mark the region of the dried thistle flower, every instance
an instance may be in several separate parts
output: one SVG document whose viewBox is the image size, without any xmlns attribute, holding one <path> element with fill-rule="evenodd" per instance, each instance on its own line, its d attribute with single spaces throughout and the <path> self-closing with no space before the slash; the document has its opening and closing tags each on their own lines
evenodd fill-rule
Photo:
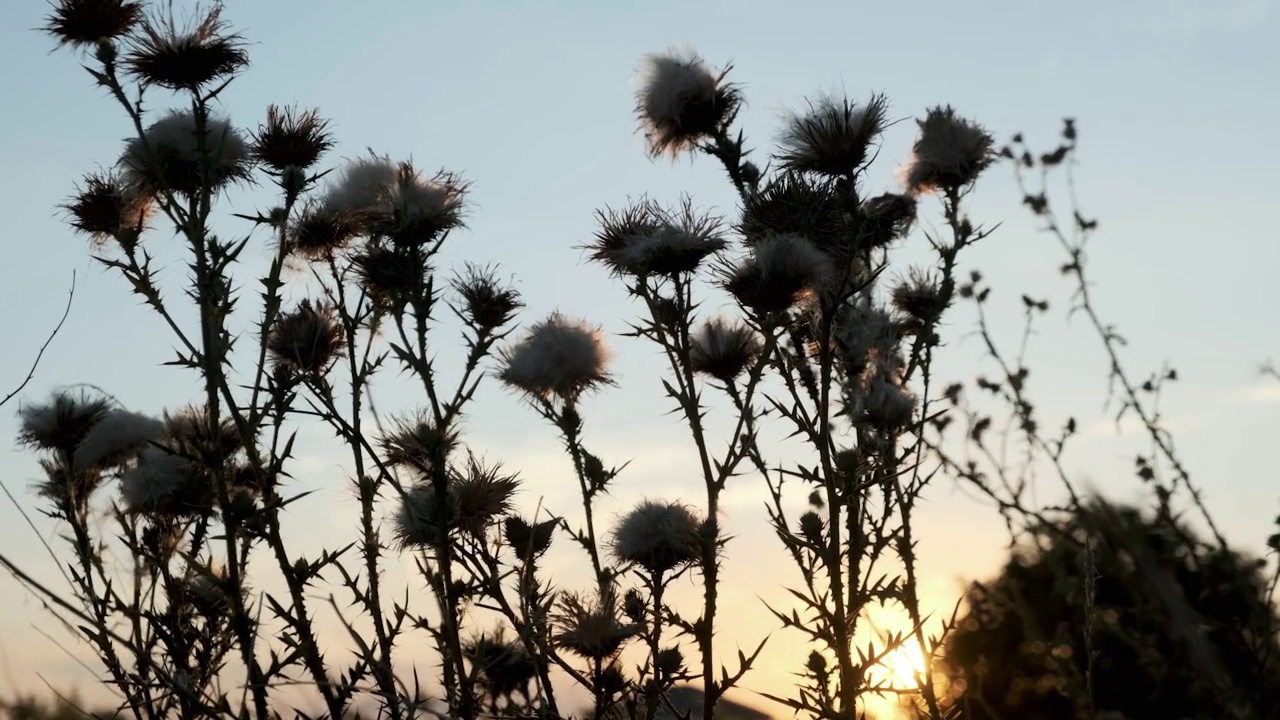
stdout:
<svg viewBox="0 0 1280 720">
<path fill-rule="evenodd" d="M 490 267 L 478 267 L 467 263 L 464 274 L 455 277 L 452 283 L 453 288 L 463 301 L 460 315 L 475 327 L 488 331 L 504 326 L 512 320 L 517 310 L 523 307 L 519 292 L 511 287 L 502 285 L 496 278 L 495 270 Z"/>
<path fill-rule="evenodd" d="M 917 214 L 917 201 L 909 195 L 886 193 L 863 202 L 860 209 L 863 221 L 862 243 L 865 248 L 876 248 L 883 247 L 895 240 L 903 238 L 909 233 L 915 222 Z"/>
<path fill-rule="evenodd" d="M 89 174 L 85 178 L 83 188 L 78 188 L 75 196 L 61 207 L 70 215 L 72 228 L 87 234 L 94 243 L 100 244 L 108 238 L 116 238 L 126 244 L 138 236 L 154 208 L 154 199 L 148 194 L 139 192 L 125 185 L 115 172 Z"/>
<path fill-rule="evenodd" d="M 318 201 L 309 201 L 303 208 L 297 219 L 290 224 L 287 230 L 286 240 L 289 252 L 310 260 L 325 260 L 333 257 L 336 252 L 344 248 L 362 230 L 359 221 L 347 214 L 335 210 L 325 203 Z"/>
<path fill-rule="evenodd" d="M 52 394 L 47 402 L 37 405 L 24 405 L 19 410 L 20 427 L 16 438 L 20 445 L 36 449 L 62 453 L 71 456 L 90 433 L 113 409 L 109 399 L 84 392 L 74 394 L 69 391 L 59 391 Z"/>
<path fill-rule="evenodd" d="M 884 309 L 866 304 L 857 304 L 841 308 L 833 322 L 833 337 L 852 374 L 856 375 L 866 366 L 871 364 L 894 365 L 903 335 L 903 325 Z"/>
<path fill-rule="evenodd" d="M 518 477 L 501 473 L 501 465 L 486 466 L 474 456 L 469 456 L 466 468 L 453 474 L 450 480 L 456 493 L 457 505 L 453 525 L 462 531 L 478 535 L 484 532 L 497 517 L 507 514 L 511 508 L 510 502 L 519 485 Z"/>
<path fill-rule="evenodd" d="M 168 516 L 182 513 L 176 512 L 191 478 L 188 472 L 191 463 L 181 456 L 161 448 L 149 447 L 141 451 L 135 464 L 122 473 L 120 480 L 120 492 L 127 512 Z"/>
<path fill-rule="evenodd" d="M 906 278 L 893 287 L 890 296 L 895 307 L 913 320 L 913 325 L 919 327 L 936 321 L 950 304 L 950 298 L 943 295 L 941 285 L 931 273 L 913 267 Z"/>
<path fill-rule="evenodd" d="M 559 521 L 557 518 L 531 524 L 519 516 L 510 516 L 504 519 L 503 535 L 508 545 L 522 562 L 526 562 L 540 555 L 548 549 L 553 538 L 553 532 Z"/>
<path fill-rule="evenodd" d="M 623 623 L 618 617 L 616 596 L 611 592 L 606 593 L 590 602 L 581 596 L 573 593 L 565 593 L 561 598 L 555 620 L 559 630 L 554 637 L 555 642 L 564 649 L 589 660 L 604 660 L 616 654 L 627 640 L 639 634 L 643 628 L 638 623 Z"/>
<path fill-rule="evenodd" d="M 456 512 L 457 498 L 452 488 L 445 488 L 443 501 L 437 488 L 429 483 L 420 483 L 407 489 L 401 500 L 400 508 L 394 519 L 394 533 L 402 549 L 415 548 L 429 549 L 438 546 L 447 534 L 449 525 Z"/>
<path fill-rule="evenodd" d="M 167 189 L 188 196 L 198 195 L 205 182 L 203 170 L 207 167 L 209 190 L 216 191 L 236 180 L 248 178 L 249 162 L 248 148 L 242 136 L 227 120 L 211 117 L 203 118 L 203 142 L 199 138 L 200 120 L 190 111 L 171 111 L 144 131 L 144 138 L 130 139 L 120 161 L 123 179 L 131 192 L 153 196 Z"/>
<path fill-rule="evenodd" d="M 429 271 L 422 249 L 413 247 L 394 249 L 378 244 L 370 244 L 352 258 L 352 263 L 363 289 L 375 303 L 384 309 L 399 312 L 412 299 L 420 296 L 429 289 Z"/>
<path fill-rule="evenodd" d="M 745 199 L 739 229 L 749 244 L 771 235 L 793 233 L 809 238 L 816 246 L 825 251 L 833 252 L 851 245 L 851 228 L 837 199 L 833 182 L 827 179 L 793 173 L 782 173 L 769 181 L 761 190 Z"/>
<path fill-rule="evenodd" d="M 197 21 L 181 28 L 170 7 L 167 12 L 154 14 L 143 22 L 134 36 L 125 61 L 130 71 L 145 83 L 176 90 L 195 91 L 207 85 L 230 77 L 248 65 L 249 59 L 241 35 L 230 32 L 221 17 L 222 5 L 217 2 L 205 12 L 196 11 Z"/>
<path fill-rule="evenodd" d="M 266 122 L 260 126 L 254 136 L 253 153 L 256 159 L 277 172 L 282 173 L 289 167 L 307 169 L 314 165 L 322 154 L 331 148 L 333 144 L 327 121 L 319 117 L 317 109 L 299 111 L 293 107 L 281 108 L 272 104 L 268 109 Z"/>
<path fill-rule="evenodd" d="M 888 98 L 878 93 L 862 106 L 847 99 L 823 98 L 816 102 L 811 102 L 807 114 L 791 116 L 779 141 L 782 150 L 777 157 L 786 169 L 799 172 L 809 172 L 832 177 L 851 176 L 865 166 L 871 146 L 885 129 Z"/>
<path fill-rule="evenodd" d="M 373 227 L 374 232 L 386 235 L 398 246 L 420 247 L 436 241 L 446 233 L 463 225 L 462 214 L 467 184 L 451 173 L 441 172 L 431 178 L 425 178 L 409 163 L 401 163 L 393 180 L 389 186 Z"/>
<path fill-rule="evenodd" d="M 701 554 L 700 531 L 701 523 L 689 508 L 680 503 L 644 501 L 626 515 L 615 529 L 613 536 L 613 551 L 620 560 L 638 565 L 656 574 L 697 562 Z"/>
<path fill-rule="evenodd" d="M 326 372 L 346 344 L 345 330 L 335 317 L 332 308 L 304 299 L 294 311 L 281 316 L 268 337 L 267 346 L 275 364 L 295 373 L 320 375 Z"/>
<path fill-rule="evenodd" d="M 706 374 L 728 383 L 742 373 L 755 361 L 762 349 L 762 343 L 757 332 L 742 322 L 732 323 L 719 317 L 703 324 L 700 330 L 691 338 L 690 359 L 693 371 Z"/>
<path fill-rule="evenodd" d="M 73 455 L 73 467 L 77 470 L 103 469 L 124 464 L 136 456 L 139 451 L 162 438 L 165 425 L 159 420 L 146 415 L 112 407 L 89 430 L 77 446 Z"/>
<path fill-rule="evenodd" d="M 958 116 L 951 106 L 939 106 L 929 110 L 924 120 L 917 122 L 920 128 L 920 135 L 913 148 L 913 156 L 906 169 L 906 186 L 913 192 L 927 192 L 937 190 L 957 190 L 974 182 L 979 174 L 993 163 L 997 157 L 992 136 L 978 124 Z"/>
<path fill-rule="evenodd" d="M 52 13 L 46 17 L 46 23 L 43 30 L 58 39 L 59 45 L 70 45 L 78 47 L 94 46 L 128 34 L 142 17 L 142 9 L 139 3 L 125 0 L 57 0 Z"/>
<path fill-rule="evenodd" d="M 825 283 L 833 269 L 830 258 L 805 237 L 795 234 L 776 234 L 761 239 L 753 245 L 751 256 L 722 270 L 722 284 L 741 304 L 766 314 L 785 311 L 811 294 Z"/>
<path fill-rule="evenodd" d="M 325 204 L 334 211 L 354 217 L 369 218 L 377 214 L 379 208 L 385 201 L 398 174 L 398 168 L 388 157 L 372 155 L 349 162 L 343 169 L 338 181 L 330 187 L 325 197 Z"/>
<path fill-rule="evenodd" d="M 691 200 L 686 197 L 677 209 L 667 209 L 650 200 L 645 200 L 622 211 L 607 210 L 598 213 L 600 225 L 595 242 L 586 246 L 593 259 L 606 265 L 617 275 L 643 276 L 653 274 L 671 276 L 695 271 L 706 258 L 724 248 L 721 219 L 708 213 L 699 213 L 693 208 Z"/>
<path fill-rule="evenodd" d="M 675 157 L 684 151 L 694 149 L 698 142 L 723 132 L 733 120 L 741 104 L 741 96 L 737 86 L 724 82 L 730 67 L 717 74 L 711 70 L 699 56 L 691 52 L 680 54 L 670 50 L 664 54 L 651 54 L 645 60 L 642 88 L 637 95 L 636 111 L 648 142 L 650 155 L 654 157 L 665 154 Z"/>
<path fill-rule="evenodd" d="M 854 409 L 853 416 L 859 423 L 887 433 L 893 433 L 909 425 L 912 420 L 916 404 L 916 398 L 899 384 L 875 369 L 868 369 L 855 383 L 851 390 L 851 401 Z"/>
<path fill-rule="evenodd" d="M 528 685 L 536 675 L 537 669 L 533 658 L 521 642 L 506 640 L 501 633 L 494 636 L 483 634 L 463 646 L 463 653 L 477 671 L 489 696 L 496 699 L 510 696 L 517 693 L 529 698 Z"/>
<path fill-rule="evenodd" d="M 536 397 L 545 398 L 555 395 L 567 401 L 571 401 L 590 388 L 610 382 L 607 367 L 610 356 L 600 329 L 589 326 L 584 322 L 569 319 L 558 313 L 554 313 L 546 319 L 532 326 L 521 341 L 500 350 L 501 369 L 500 378 L 507 385 Z"/>
<path fill-rule="evenodd" d="M 394 421 L 393 426 L 379 439 L 387 463 L 400 466 L 416 472 L 423 478 L 430 477 L 434 469 L 447 467 L 448 457 L 458 445 L 458 433 L 451 428 L 438 428 L 426 412 L 420 412 L 415 416 Z"/>
<path fill-rule="evenodd" d="M 211 428 L 209 412 L 204 406 L 187 406 L 175 412 L 166 412 L 163 417 L 165 428 L 163 444 L 170 451 L 203 463 L 212 463 L 218 459 L 228 463 L 245 447 L 245 440 L 232 419 L 224 416 L 220 418 L 216 428 Z"/>
</svg>

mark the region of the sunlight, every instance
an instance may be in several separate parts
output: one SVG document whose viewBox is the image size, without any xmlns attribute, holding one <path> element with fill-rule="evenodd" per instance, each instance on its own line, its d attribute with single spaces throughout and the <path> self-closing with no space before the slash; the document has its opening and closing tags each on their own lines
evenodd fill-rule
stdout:
<svg viewBox="0 0 1280 720">
<path fill-rule="evenodd" d="M 887 671 L 889 683 L 896 689 L 909 689 L 916 688 L 919 684 L 917 678 L 925 669 L 925 663 L 918 644 L 913 642 L 907 642 L 887 655 L 881 663 Z"/>
</svg>

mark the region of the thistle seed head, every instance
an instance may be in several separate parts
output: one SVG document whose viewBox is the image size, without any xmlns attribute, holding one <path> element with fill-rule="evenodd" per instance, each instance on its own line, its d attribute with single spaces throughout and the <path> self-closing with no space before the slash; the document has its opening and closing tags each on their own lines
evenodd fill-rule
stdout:
<svg viewBox="0 0 1280 720">
<path fill-rule="evenodd" d="M 191 111 L 171 111 L 146 129 L 143 139 L 135 138 L 129 141 L 120 161 L 122 176 L 129 190 L 140 195 L 156 195 L 167 189 L 186 196 L 197 196 L 206 180 L 204 171 L 207 167 L 209 190 L 218 191 L 233 181 L 247 179 L 250 165 L 248 148 L 242 136 L 227 120 L 211 117 L 204 118 L 203 141 L 199 139 L 198 118 Z"/>
<path fill-rule="evenodd" d="M 834 268 L 830 258 L 805 237 L 795 234 L 779 234 L 762 238 L 753 245 L 751 256 L 722 270 L 722 285 L 744 306 L 766 314 L 785 311 L 812 294 L 826 283 Z"/>
<path fill-rule="evenodd" d="M 127 35 L 142 18 L 142 9 L 140 3 L 124 0 L 57 0 L 53 5 L 53 11 L 47 17 L 43 30 L 57 39 L 59 45 L 70 45 L 77 48 L 90 47 Z"/>
<path fill-rule="evenodd" d="M 267 347 L 275 364 L 299 375 L 324 375 L 346 345 L 346 335 L 342 324 L 335 318 L 332 308 L 304 299 L 295 310 L 280 317 L 268 338 Z"/>
<path fill-rule="evenodd" d="M 885 128 L 888 102 L 886 96 L 877 94 L 862 106 L 847 99 L 823 98 L 816 102 L 811 102 L 808 113 L 790 117 L 779 141 L 782 150 L 777 157 L 785 169 L 798 172 L 808 172 L 831 177 L 850 177 L 866 165 L 870 150 Z"/>
<path fill-rule="evenodd" d="M 278 173 L 282 173 L 289 167 L 308 169 L 316 163 L 322 154 L 334 145 L 328 126 L 328 122 L 320 117 L 315 109 L 300 111 L 293 107 L 281 108 L 272 104 L 268 109 L 266 121 L 258 129 L 253 138 L 253 155 L 261 163 Z"/>
<path fill-rule="evenodd" d="M 725 247 L 721 218 L 695 211 L 689 198 L 685 198 L 678 208 L 667 209 L 650 200 L 645 200 L 621 211 L 606 210 L 598 213 L 600 228 L 596 234 L 596 241 L 585 248 L 591 252 L 591 258 L 608 266 L 614 274 L 641 277 L 652 274 L 672 276 L 695 271 L 705 259 Z"/>
<path fill-rule="evenodd" d="M 626 515 L 615 529 L 613 536 L 613 551 L 619 559 L 642 567 L 656 574 L 697 562 L 701 555 L 700 530 L 702 524 L 689 508 L 679 503 L 644 501 Z"/>
<path fill-rule="evenodd" d="M 690 360 L 693 371 L 712 376 L 726 383 L 730 382 L 752 365 L 762 350 L 762 343 L 757 332 L 743 323 L 716 318 L 705 323 L 691 339 Z"/>
<path fill-rule="evenodd" d="M 650 156 L 656 157 L 665 154 L 675 157 L 696 147 L 699 142 L 725 131 L 734 119 L 742 101 L 738 87 L 725 81 L 729 68 L 717 73 L 711 70 L 697 54 L 671 51 L 646 57 L 641 88 L 637 95 L 636 112 L 648 142 Z"/>
<path fill-rule="evenodd" d="M 607 369 L 610 353 L 604 342 L 602 331 L 579 320 L 572 320 L 554 312 L 546 319 L 532 326 L 520 341 L 500 350 L 501 380 L 509 386 L 535 397 L 546 398 L 553 395 L 567 401 L 575 399 L 588 389 L 610 382 Z"/>
<path fill-rule="evenodd" d="M 145 19 L 131 39 L 131 46 L 125 58 L 126 67 L 142 82 L 175 90 L 197 91 L 206 86 L 233 76 L 250 63 L 242 36 L 228 31 L 227 23 L 221 18 L 222 5 L 215 2 L 208 10 L 196 10 L 197 20 L 180 25 L 170 7 Z"/>
<path fill-rule="evenodd" d="M 491 331 L 508 324 L 523 305 L 518 291 L 499 282 L 494 269 L 490 267 L 480 267 L 467 264 L 464 274 L 455 277 L 452 283 L 453 289 L 462 300 L 460 316 L 476 328 L 486 331 Z"/>
<path fill-rule="evenodd" d="M 289 252 L 309 260 L 320 261 L 332 258 L 360 233 L 361 227 L 359 220 L 341 212 L 320 201 L 308 201 L 298 216 L 287 228 L 286 240 Z"/>
<path fill-rule="evenodd" d="M 556 643 L 564 649 L 588 660 L 603 660 L 614 656 L 626 641 L 640 633 L 643 628 L 637 623 L 624 623 L 618 618 L 617 600 L 612 592 L 608 592 L 591 602 L 577 594 L 567 593 L 562 596 L 554 621 L 558 631 L 554 636 Z"/>
<path fill-rule="evenodd" d="M 116 172 L 90 174 L 85 177 L 83 187 L 77 189 L 77 194 L 61 207 L 70 215 L 70 224 L 76 230 L 89 236 L 95 244 L 102 244 L 109 238 L 114 238 L 127 248 L 136 240 L 154 209 L 154 199 L 150 195 L 128 186 Z"/>
<path fill-rule="evenodd" d="M 951 106 L 939 106 L 929 110 L 924 120 L 917 121 L 921 132 L 913 148 L 913 155 L 906 169 L 906 186 L 913 192 L 927 192 L 939 190 L 955 191 L 972 184 L 980 173 L 992 164 L 997 157 L 992 136 L 978 124 L 958 116 Z"/>
<path fill-rule="evenodd" d="M 831 251 L 850 246 L 851 240 L 851 228 L 836 197 L 834 182 L 823 178 L 784 172 L 768 182 L 760 192 L 753 194 L 744 201 L 739 229 L 749 245 L 771 235 L 795 233 L 808 238 L 820 249 Z"/>
</svg>

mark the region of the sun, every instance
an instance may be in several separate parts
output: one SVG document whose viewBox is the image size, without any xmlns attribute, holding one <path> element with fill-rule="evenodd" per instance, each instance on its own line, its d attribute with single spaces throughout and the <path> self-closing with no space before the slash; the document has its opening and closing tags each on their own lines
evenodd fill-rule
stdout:
<svg viewBox="0 0 1280 720">
<path fill-rule="evenodd" d="M 886 680 L 894 689 L 905 690 L 911 690 L 919 687 L 919 677 L 926 670 L 926 664 L 918 644 L 908 640 L 888 654 L 881 662 L 886 674 Z"/>
</svg>

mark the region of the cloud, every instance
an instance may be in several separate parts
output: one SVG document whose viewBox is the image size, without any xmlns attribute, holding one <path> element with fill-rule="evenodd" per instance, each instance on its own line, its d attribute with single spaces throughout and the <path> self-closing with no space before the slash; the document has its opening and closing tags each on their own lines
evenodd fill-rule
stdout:
<svg viewBox="0 0 1280 720">
<path fill-rule="evenodd" d="M 1229 396 L 1231 401 L 1244 404 L 1280 404 L 1280 382 L 1265 382 L 1232 391 Z"/>
</svg>

